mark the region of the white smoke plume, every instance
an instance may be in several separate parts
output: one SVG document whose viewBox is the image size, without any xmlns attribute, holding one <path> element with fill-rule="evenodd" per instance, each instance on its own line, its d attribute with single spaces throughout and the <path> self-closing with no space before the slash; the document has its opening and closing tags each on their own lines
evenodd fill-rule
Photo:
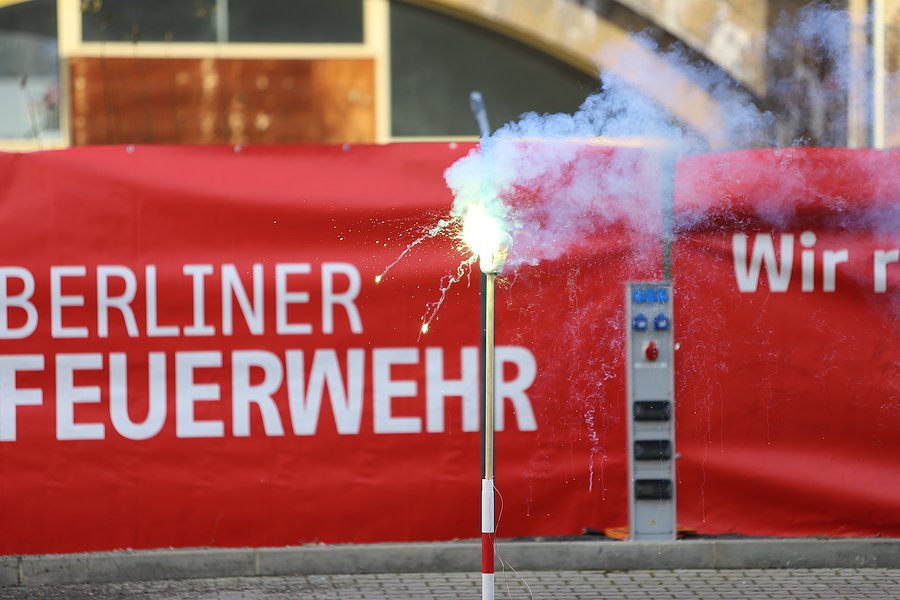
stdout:
<svg viewBox="0 0 900 600">
<path fill-rule="evenodd" d="M 505 224 L 510 241 L 508 267 L 554 258 L 608 226 L 645 227 L 647 213 L 660 198 L 645 188 L 660 178 L 651 175 L 680 156 L 691 153 L 777 146 L 778 134 L 788 130 L 797 134 L 790 143 L 809 143 L 809 129 L 792 122 L 802 118 L 823 130 L 818 137 L 826 139 L 846 132 L 846 122 L 824 120 L 824 108 L 837 106 L 844 115 L 848 89 L 861 74 L 853 70 L 849 54 L 849 21 L 845 12 L 816 2 L 791 15 L 784 14 L 768 34 L 771 59 L 790 62 L 792 51 L 815 57 L 819 86 L 807 86 L 805 76 L 794 68 L 783 80 L 770 83 L 778 98 L 796 98 L 795 113 L 777 117 L 760 106 L 728 76 L 718 69 L 694 65 L 680 49 L 663 51 L 645 36 L 637 35 L 601 49 L 605 64 L 618 65 L 614 72 L 602 72 L 602 90 L 585 101 L 575 114 L 525 114 L 481 140 L 481 145 L 447 169 L 444 178 L 455 196 L 451 215 L 462 219 L 472 204 L 483 204 L 487 211 Z M 715 99 L 710 126 L 702 134 L 650 99 L 670 93 L 692 94 L 698 90 Z M 600 139 L 614 146 L 636 142 L 643 150 L 608 153 L 586 151 L 586 142 Z M 820 97 L 800 97 L 806 89 L 822 89 Z M 672 74 L 689 83 L 678 88 Z"/>
</svg>

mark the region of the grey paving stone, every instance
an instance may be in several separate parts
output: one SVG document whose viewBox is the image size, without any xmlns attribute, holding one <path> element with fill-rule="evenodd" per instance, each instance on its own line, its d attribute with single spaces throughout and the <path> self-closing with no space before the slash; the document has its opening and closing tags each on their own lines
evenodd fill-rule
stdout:
<svg viewBox="0 0 900 600">
<path fill-rule="evenodd" d="M 853 570 L 817 569 L 813 570 L 690 571 L 590 572 L 545 572 L 525 571 L 515 578 L 497 581 L 497 598 L 505 598 L 507 582 L 512 598 L 529 598 L 528 586 L 535 599 L 569 600 L 579 598 L 614 600 L 618 598 L 655 598 L 669 600 L 714 600 L 719 598 L 759 600 L 790 598 L 851 598 L 855 600 L 872 600 L 878 598 L 900 598 L 900 569 L 867 569 Z M 480 573 L 422 574 L 325 575 L 282 577 L 253 577 L 193 580 L 17 587 L 0 588 L 0 600 L 78 600 L 85 597 L 94 600 L 121 600 L 127 598 L 147 600 L 316 600 L 336 598 L 382 600 L 477 597 L 480 589 Z"/>
<path fill-rule="evenodd" d="M 79 583 L 88 581 L 88 559 L 86 555 L 77 556 L 67 555 L 47 555 L 39 557 L 29 556 L 20 557 L 20 585 L 31 585 Z"/>
<path fill-rule="evenodd" d="M 0 587 L 5 586 L 13 586 L 19 584 L 19 561 L 17 556 L 0 556 Z"/>
<path fill-rule="evenodd" d="M 158 553 L 150 552 L 125 552 L 94 554 L 88 554 L 88 582 L 99 582 L 166 580 L 250 576 L 256 575 L 255 560 L 255 551 L 244 549 L 219 549 L 214 555 L 203 550 L 172 550 Z"/>
</svg>

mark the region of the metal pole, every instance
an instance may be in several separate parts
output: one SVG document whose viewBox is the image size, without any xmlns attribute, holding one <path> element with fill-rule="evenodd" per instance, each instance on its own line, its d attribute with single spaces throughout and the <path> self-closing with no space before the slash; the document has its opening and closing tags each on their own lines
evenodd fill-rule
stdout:
<svg viewBox="0 0 900 600">
<path fill-rule="evenodd" d="M 847 7 L 850 23 L 848 60 L 850 68 L 850 78 L 847 97 L 847 146 L 854 148 L 861 148 L 869 145 L 869 137 L 871 117 L 869 113 L 870 79 L 867 74 L 870 50 L 868 35 L 869 0 L 848 0 Z"/>
<path fill-rule="evenodd" d="M 479 91 L 472 91 L 470 94 L 470 107 L 475 117 L 479 129 L 479 133 L 482 138 L 486 137 L 490 135 L 490 127 L 482 95 Z"/>
<path fill-rule="evenodd" d="M 482 517 L 482 600 L 494 600 L 494 537 L 495 533 L 494 508 L 494 319 L 494 284 L 495 274 L 482 272 L 481 276 L 482 320 L 481 353 L 483 364 L 481 385 L 482 409 L 482 476 L 481 495 Z M 490 128 L 481 92 L 473 91 L 470 95 L 470 106 L 477 122 L 482 140 L 490 135 Z"/>
<path fill-rule="evenodd" d="M 662 236 L 662 254 L 663 280 L 672 281 L 672 258 L 671 247 L 674 240 L 674 191 L 675 169 L 677 157 L 676 152 L 670 148 L 664 148 L 659 159 L 660 163 L 662 216 L 663 223 Z"/>
<path fill-rule="evenodd" d="M 216 0 L 215 25 L 216 43 L 227 43 L 229 40 L 229 13 L 228 0 Z"/>
<path fill-rule="evenodd" d="M 881 149 L 885 148 L 886 104 L 886 46 L 887 12 L 885 0 L 873 0 L 871 16 L 872 36 L 872 123 L 872 147 Z"/>
<path fill-rule="evenodd" d="M 494 394 L 495 388 L 494 361 L 494 283 L 496 275 L 488 272 L 485 276 L 484 299 L 484 329 L 485 339 L 484 368 L 485 378 L 483 444 L 483 458 L 484 472 L 482 482 L 482 600 L 494 600 L 494 556 L 495 516 L 494 503 L 495 499 L 494 482 Z"/>
<path fill-rule="evenodd" d="M 486 384 L 485 395 L 485 420 L 484 424 L 485 440 L 484 458 L 485 463 L 484 478 L 493 481 L 494 475 L 494 408 L 495 376 L 494 372 L 495 366 L 494 355 L 495 351 L 494 326 L 495 301 L 494 296 L 496 274 L 488 272 L 485 276 L 486 281 L 485 294 L 485 323 L 484 327 L 485 341 L 484 367 Z"/>
</svg>

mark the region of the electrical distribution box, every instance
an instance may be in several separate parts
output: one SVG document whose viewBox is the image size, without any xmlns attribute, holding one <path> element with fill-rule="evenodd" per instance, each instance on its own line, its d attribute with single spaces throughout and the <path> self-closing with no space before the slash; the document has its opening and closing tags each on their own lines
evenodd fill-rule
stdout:
<svg viewBox="0 0 900 600">
<path fill-rule="evenodd" d="M 676 535 L 676 516 L 674 410 L 672 288 L 669 282 L 632 282 L 627 285 L 627 390 L 630 539 L 637 541 L 675 540 Z"/>
</svg>

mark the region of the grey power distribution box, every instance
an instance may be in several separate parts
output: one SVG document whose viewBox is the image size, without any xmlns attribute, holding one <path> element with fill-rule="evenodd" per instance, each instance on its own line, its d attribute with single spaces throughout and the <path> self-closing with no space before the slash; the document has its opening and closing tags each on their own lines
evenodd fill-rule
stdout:
<svg viewBox="0 0 900 600">
<path fill-rule="evenodd" d="M 636 541 L 674 540 L 676 536 L 676 505 L 674 417 L 675 413 L 673 368 L 674 356 L 672 309 L 672 288 L 669 282 L 632 282 L 627 285 L 627 403 L 628 426 L 630 538 Z"/>
</svg>

